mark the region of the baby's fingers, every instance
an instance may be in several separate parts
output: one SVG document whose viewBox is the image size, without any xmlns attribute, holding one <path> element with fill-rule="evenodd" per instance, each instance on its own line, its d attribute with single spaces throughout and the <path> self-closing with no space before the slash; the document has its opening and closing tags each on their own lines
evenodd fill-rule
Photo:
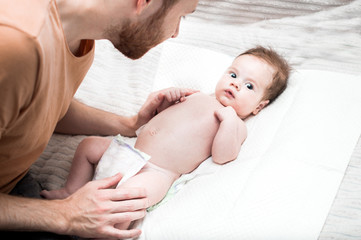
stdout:
<svg viewBox="0 0 361 240">
<path fill-rule="evenodd" d="M 171 88 L 163 94 L 165 94 L 165 96 L 166 100 L 171 103 L 171 102 L 175 102 L 179 100 L 182 95 L 180 89 L 176 88 Z"/>
<path fill-rule="evenodd" d="M 189 88 L 183 88 L 181 89 L 182 93 L 182 96 L 188 96 L 201 91 L 198 90 Z"/>
</svg>

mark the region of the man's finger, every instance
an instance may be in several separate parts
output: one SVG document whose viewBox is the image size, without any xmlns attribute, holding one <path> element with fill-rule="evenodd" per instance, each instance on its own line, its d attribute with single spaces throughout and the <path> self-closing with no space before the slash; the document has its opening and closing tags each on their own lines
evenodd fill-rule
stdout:
<svg viewBox="0 0 361 240">
<path fill-rule="evenodd" d="M 123 177 L 122 174 L 119 173 L 115 175 L 110 177 L 99 180 L 93 181 L 96 185 L 97 184 L 98 189 L 106 189 L 114 187 L 118 184 L 122 177 Z"/>
<path fill-rule="evenodd" d="M 113 201 L 111 204 L 112 213 L 131 212 L 140 210 L 144 210 L 148 207 L 149 203 L 149 202 L 147 198 L 140 198 L 138 199 L 127 200 L 119 201 Z"/>
<path fill-rule="evenodd" d="M 112 216 L 111 222 L 116 223 L 121 223 L 133 221 L 144 218 L 146 214 L 146 211 L 144 210 L 139 210 L 137 211 L 129 212 L 113 213 Z"/>
<path fill-rule="evenodd" d="M 165 96 L 164 95 L 163 93 L 159 93 L 154 97 L 155 98 L 151 100 L 149 104 L 146 108 L 146 112 L 151 115 L 155 112 L 156 109 L 161 105 L 163 101 Z"/>
<path fill-rule="evenodd" d="M 132 239 L 140 236 L 141 232 L 141 230 L 139 229 L 121 230 L 116 228 L 115 229 L 114 226 L 110 227 L 108 231 L 107 230 L 108 236 L 106 237 L 110 238 L 121 239 Z"/>
<path fill-rule="evenodd" d="M 146 196 L 146 190 L 143 188 L 120 188 L 122 187 L 115 189 L 111 192 L 110 199 L 110 200 L 115 201 L 120 201 L 126 199 L 132 199 L 145 198 Z"/>
</svg>

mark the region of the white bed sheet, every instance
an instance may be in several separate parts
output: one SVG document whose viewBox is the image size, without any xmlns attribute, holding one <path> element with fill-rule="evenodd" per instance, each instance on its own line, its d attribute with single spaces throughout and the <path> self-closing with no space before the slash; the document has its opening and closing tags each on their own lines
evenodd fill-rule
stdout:
<svg viewBox="0 0 361 240">
<path fill-rule="evenodd" d="M 197 12 L 182 23 L 180 36 L 153 49 L 139 61 L 127 60 L 106 42 L 97 41 L 95 62 L 75 97 L 92 106 L 124 115 L 135 114 L 151 91 L 171 84 L 198 88 L 209 93 L 223 71 L 224 66 L 242 51 L 257 44 L 272 46 L 292 63 L 298 73 L 292 77 L 290 86 L 280 98 L 257 116 L 247 122 L 250 134 L 243 147 L 237 160 L 222 167 L 216 166 L 209 159 L 196 170 L 200 175 L 190 182 L 171 200 L 148 215 L 143 222 L 141 239 L 317 239 L 346 168 L 360 131 L 360 81 L 361 62 L 360 33 L 360 1 L 341 0 L 287 1 L 219 0 L 201 0 Z M 47 189 L 59 188 L 65 181 L 76 146 L 84 136 L 67 136 L 54 134 L 44 153 L 32 167 L 32 175 Z M 129 142 L 136 141 L 132 137 Z"/>
<path fill-rule="evenodd" d="M 301 239 L 313 240 L 318 237 L 344 174 L 352 152 L 361 131 L 361 80 L 360 76 L 328 71 L 296 69 L 285 92 L 273 103 L 256 116 L 247 121 L 248 135 L 237 160 L 223 166 L 214 165 L 210 158 L 194 171 L 198 176 L 187 183 L 173 198 L 150 213 L 139 224 L 143 231 L 140 239 Z M 180 86 L 197 88 L 207 93 L 211 93 L 217 81 L 233 57 L 214 51 L 170 41 L 153 50 L 146 58 L 138 61 L 129 66 L 127 60 L 121 57 L 107 41 L 98 41 L 96 45 L 97 51 L 95 63 L 76 95 L 77 99 L 90 105 L 121 114 L 131 115 L 137 111 L 151 91 L 170 86 Z M 54 135 L 45 152 L 32 169 L 41 168 L 42 173 L 36 177 L 42 181 L 56 183 L 45 187 L 49 189 L 58 188 L 64 181 L 77 145 L 84 136 L 70 136 Z M 128 143 L 134 143 L 135 138 L 128 138 Z"/>
<path fill-rule="evenodd" d="M 317 239 L 342 179 L 354 147 L 361 131 L 361 93 L 361 78 L 354 75 L 325 71 L 299 69 L 292 74 L 288 88 L 279 99 L 247 122 L 249 134 L 236 161 L 226 165 L 214 167 L 210 157 L 196 172 L 204 170 L 212 165 L 213 173 L 202 174 L 189 182 L 185 186 L 174 198 L 147 215 L 141 225 L 144 232 L 140 239 L 306 239 Z M 220 53 L 170 42 L 164 44 L 154 85 L 155 89 L 176 85 L 194 87 L 195 82 L 203 82 L 199 87 L 202 91 L 211 92 L 225 67 L 233 58 Z"/>
</svg>

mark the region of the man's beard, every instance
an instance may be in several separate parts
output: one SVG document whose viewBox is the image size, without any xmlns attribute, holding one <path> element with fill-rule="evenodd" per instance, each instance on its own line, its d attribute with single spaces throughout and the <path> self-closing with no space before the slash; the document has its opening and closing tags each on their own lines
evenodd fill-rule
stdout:
<svg viewBox="0 0 361 240">
<path fill-rule="evenodd" d="M 128 23 L 123 26 L 121 32 L 117 35 L 115 39 L 117 41 L 112 41 L 115 47 L 122 53 L 129 58 L 134 59 L 139 59 L 152 48 L 154 47 L 163 41 L 163 34 L 162 27 L 164 20 L 164 16 L 154 16 L 148 20 L 140 23 L 132 24 Z"/>
</svg>

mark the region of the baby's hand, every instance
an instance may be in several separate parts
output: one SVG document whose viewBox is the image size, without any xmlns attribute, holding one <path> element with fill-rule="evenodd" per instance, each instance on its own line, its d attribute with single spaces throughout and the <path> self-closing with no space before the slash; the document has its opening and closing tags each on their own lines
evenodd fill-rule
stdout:
<svg viewBox="0 0 361 240">
<path fill-rule="evenodd" d="M 215 111 L 215 115 L 218 119 L 221 122 L 225 120 L 226 119 L 231 119 L 237 117 L 238 117 L 235 110 L 230 106 L 228 106 L 219 109 Z"/>
<path fill-rule="evenodd" d="M 148 97 L 146 101 L 141 108 L 136 116 L 134 116 L 135 120 L 134 128 L 137 129 L 146 123 L 158 113 L 162 111 L 168 107 L 176 103 L 185 101 L 185 97 L 200 91 L 191 89 L 183 88 L 168 88 L 162 90 L 151 93 Z"/>
<path fill-rule="evenodd" d="M 185 97 L 190 95 L 196 92 L 198 92 L 198 90 L 196 90 L 185 88 L 178 88 L 173 87 L 165 89 L 164 89 L 159 92 L 159 94 L 164 96 L 164 100 L 168 101 L 170 103 L 181 102 L 185 101 Z"/>
<path fill-rule="evenodd" d="M 176 103 L 185 101 L 186 99 L 185 97 L 200 91 L 186 88 L 178 88 L 172 87 L 170 88 L 164 89 L 159 91 L 158 94 L 158 99 L 162 99 L 162 103 L 158 106 L 157 111 L 158 113 L 162 111 L 172 105 Z"/>
</svg>

